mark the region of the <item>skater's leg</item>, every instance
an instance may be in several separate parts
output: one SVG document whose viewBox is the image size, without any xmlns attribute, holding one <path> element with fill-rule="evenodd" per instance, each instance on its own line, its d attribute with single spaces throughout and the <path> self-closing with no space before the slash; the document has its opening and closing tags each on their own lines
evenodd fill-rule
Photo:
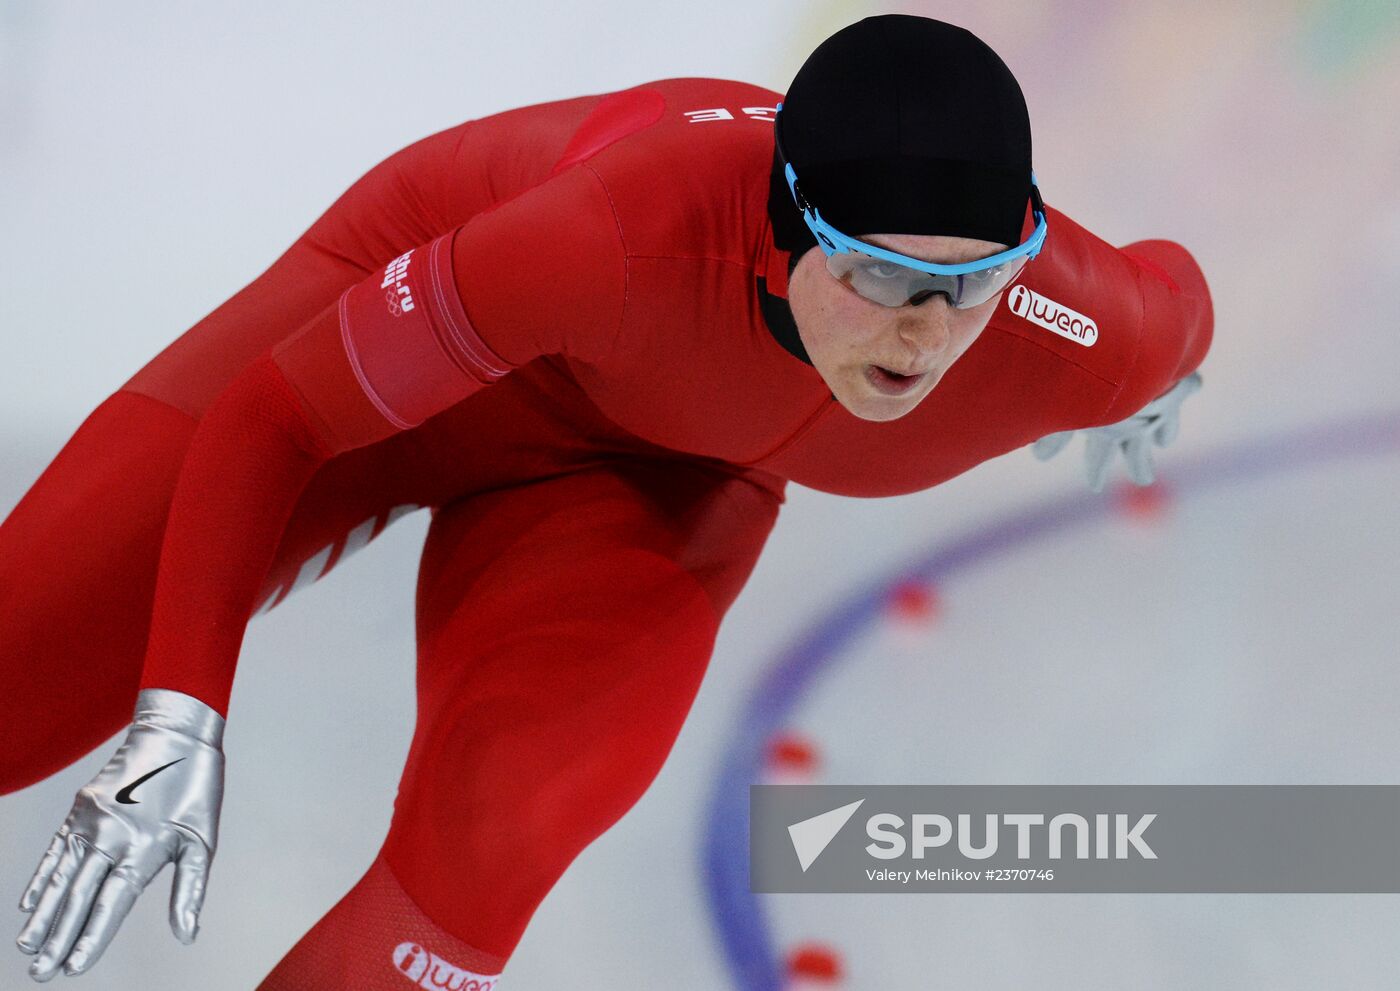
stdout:
<svg viewBox="0 0 1400 991">
<path fill-rule="evenodd" d="M 746 579 L 777 514 L 777 497 L 749 482 L 688 464 L 634 464 L 590 470 L 475 496 L 436 513 L 419 573 L 419 718 L 385 846 L 367 874 L 289 953 L 261 986 L 261 991 L 301 991 L 354 985 L 372 991 L 403 988 L 405 974 L 434 986 L 489 988 L 539 903 L 575 856 L 633 805 L 662 767 L 699 686 L 721 618 Z"/>
</svg>

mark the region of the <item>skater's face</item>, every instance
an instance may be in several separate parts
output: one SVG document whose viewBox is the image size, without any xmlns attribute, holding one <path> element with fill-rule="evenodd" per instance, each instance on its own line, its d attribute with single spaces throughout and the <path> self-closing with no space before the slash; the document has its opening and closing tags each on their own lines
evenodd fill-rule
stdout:
<svg viewBox="0 0 1400 991">
<path fill-rule="evenodd" d="M 935 387 L 948 368 L 965 353 L 985 327 L 1003 294 L 999 293 L 977 307 L 954 309 L 943 294 L 936 294 L 916 306 L 887 307 L 860 296 L 828 273 L 824 252 L 813 247 L 801 257 L 790 279 L 789 302 L 800 338 L 812 362 L 838 401 L 856 417 L 874 421 L 894 420 L 910 412 Z M 959 237 L 890 234 L 862 236 L 871 244 L 929 262 L 949 264 L 963 263 L 1006 251 L 1009 245 Z"/>
</svg>

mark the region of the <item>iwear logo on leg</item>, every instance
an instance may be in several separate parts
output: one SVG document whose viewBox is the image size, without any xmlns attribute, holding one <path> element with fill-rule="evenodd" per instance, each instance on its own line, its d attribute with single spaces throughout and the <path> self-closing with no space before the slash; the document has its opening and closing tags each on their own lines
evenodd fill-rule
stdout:
<svg viewBox="0 0 1400 991">
<path fill-rule="evenodd" d="M 1009 308 L 1013 314 L 1056 334 L 1086 347 L 1092 346 L 1098 338 L 1098 328 L 1092 319 L 1029 289 L 1024 285 L 1018 284 L 1012 288 L 1007 297 Z"/>
<path fill-rule="evenodd" d="M 426 991 L 495 991 L 499 975 L 487 976 L 474 973 L 452 965 L 420 945 L 412 942 L 403 942 L 394 949 L 393 958 L 396 969 Z"/>
</svg>

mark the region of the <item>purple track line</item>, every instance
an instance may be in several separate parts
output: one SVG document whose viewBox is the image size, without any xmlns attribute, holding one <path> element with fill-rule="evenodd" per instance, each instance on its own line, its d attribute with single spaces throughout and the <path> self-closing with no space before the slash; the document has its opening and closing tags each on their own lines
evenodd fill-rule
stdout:
<svg viewBox="0 0 1400 991">
<path fill-rule="evenodd" d="M 760 899 L 748 889 L 748 787 L 760 780 L 766 741 L 779 730 L 825 672 L 837 662 L 845 645 L 882 616 L 891 587 L 909 580 L 940 584 L 968 565 L 979 564 L 1075 526 L 1112 518 L 1117 510 L 1112 491 L 1098 496 L 1086 490 L 1037 504 L 938 545 L 892 573 L 860 587 L 778 653 L 742 713 L 714 783 L 701 852 L 701 871 L 710 911 L 735 987 L 744 991 L 781 991 L 787 978 Z M 1400 448 L 1400 413 L 1400 409 L 1364 415 L 1238 443 L 1171 466 L 1169 489 L 1176 498 L 1238 482 L 1251 482 L 1278 473 L 1361 457 L 1382 455 Z"/>
</svg>

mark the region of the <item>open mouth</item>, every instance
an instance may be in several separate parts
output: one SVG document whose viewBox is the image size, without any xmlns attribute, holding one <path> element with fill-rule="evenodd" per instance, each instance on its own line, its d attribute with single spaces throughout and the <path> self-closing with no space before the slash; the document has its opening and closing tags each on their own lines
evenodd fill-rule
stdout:
<svg viewBox="0 0 1400 991">
<path fill-rule="evenodd" d="M 880 392 L 887 395 L 900 395 L 911 391 L 924 377 L 928 373 L 905 375 L 877 365 L 867 365 L 866 370 L 867 380 Z"/>
</svg>

